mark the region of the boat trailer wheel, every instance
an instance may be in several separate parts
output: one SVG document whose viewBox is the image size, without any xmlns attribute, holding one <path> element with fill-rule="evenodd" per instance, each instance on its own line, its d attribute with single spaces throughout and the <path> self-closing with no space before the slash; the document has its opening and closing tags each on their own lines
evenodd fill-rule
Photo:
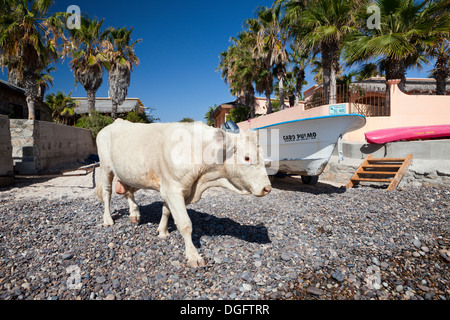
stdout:
<svg viewBox="0 0 450 320">
<path fill-rule="evenodd" d="M 310 185 L 314 185 L 318 182 L 319 176 L 306 176 L 302 175 L 301 178 L 302 182 L 305 184 Z"/>
</svg>

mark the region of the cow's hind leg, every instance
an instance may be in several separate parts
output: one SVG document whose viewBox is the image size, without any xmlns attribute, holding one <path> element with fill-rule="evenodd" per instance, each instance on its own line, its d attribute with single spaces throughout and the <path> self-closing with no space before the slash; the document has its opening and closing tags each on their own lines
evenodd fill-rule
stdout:
<svg viewBox="0 0 450 320">
<path fill-rule="evenodd" d="M 167 238 L 169 236 L 168 227 L 168 220 L 170 215 L 170 211 L 168 205 L 164 202 L 162 209 L 162 214 L 160 222 L 157 230 L 159 233 L 158 238 L 163 239 Z"/>
<path fill-rule="evenodd" d="M 205 266 L 206 264 L 204 260 L 198 252 L 194 245 L 192 241 L 192 223 L 187 212 L 184 198 L 182 195 L 175 192 L 171 192 L 163 193 L 162 191 L 162 195 L 170 210 L 174 219 L 175 223 L 183 238 L 185 243 L 186 252 L 186 256 L 188 260 L 188 265 L 192 267 Z"/>
<path fill-rule="evenodd" d="M 106 226 L 111 226 L 115 223 L 114 222 L 111 216 L 110 207 L 110 202 L 112 190 L 112 184 L 114 176 L 114 175 L 111 171 L 103 170 L 102 171 L 101 177 L 102 185 L 102 195 L 104 206 L 103 225 Z"/>
<path fill-rule="evenodd" d="M 140 213 L 139 208 L 135 201 L 134 194 L 137 190 L 138 189 L 131 188 L 124 194 L 127 199 L 129 205 L 130 213 L 130 221 L 135 224 L 139 224 L 140 220 Z"/>
</svg>

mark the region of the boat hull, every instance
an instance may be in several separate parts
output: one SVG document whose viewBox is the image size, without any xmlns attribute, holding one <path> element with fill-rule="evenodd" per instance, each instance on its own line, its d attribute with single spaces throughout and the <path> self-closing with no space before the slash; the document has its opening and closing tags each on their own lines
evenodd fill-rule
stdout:
<svg viewBox="0 0 450 320">
<path fill-rule="evenodd" d="M 405 140 L 430 139 L 442 138 L 446 137 L 450 137 L 450 125 L 437 125 L 435 126 L 425 126 L 403 127 L 384 129 L 367 132 L 365 133 L 365 137 L 367 142 L 373 144 L 382 144 L 390 142 Z"/>
<path fill-rule="evenodd" d="M 317 176 L 322 173 L 329 160 L 338 141 L 339 137 L 350 131 L 356 130 L 364 126 L 367 121 L 363 115 L 350 114 L 344 115 L 333 115 L 314 118 L 301 119 L 279 123 L 259 128 L 253 129 L 259 131 L 260 135 L 260 142 L 264 150 L 267 171 L 270 176 L 277 173 L 296 174 L 307 176 Z"/>
</svg>

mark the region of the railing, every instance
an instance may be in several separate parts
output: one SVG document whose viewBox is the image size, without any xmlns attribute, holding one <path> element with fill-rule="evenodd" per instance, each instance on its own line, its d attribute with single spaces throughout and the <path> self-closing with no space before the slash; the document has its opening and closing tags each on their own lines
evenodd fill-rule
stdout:
<svg viewBox="0 0 450 320">
<path fill-rule="evenodd" d="M 361 114 L 367 117 L 390 116 L 390 109 L 386 97 L 386 90 L 384 86 L 372 86 L 353 84 L 345 85 L 337 85 L 334 93 L 330 93 L 329 88 L 325 93 L 323 87 L 318 88 L 312 97 L 305 101 L 305 110 L 315 108 L 324 105 L 332 104 L 349 103 L 350 113 L 356 113 Z"/>
<path fill-rule="evenodd" d="M 350 93 L 350 113 L 356 113 L 361 114 L 367 117 L 390 116 L 390 106 L 387 98 L 386 92 L 386 88 L 383 86 L 372 86 L 352 84 L 349 91 Z"/>
</svg>

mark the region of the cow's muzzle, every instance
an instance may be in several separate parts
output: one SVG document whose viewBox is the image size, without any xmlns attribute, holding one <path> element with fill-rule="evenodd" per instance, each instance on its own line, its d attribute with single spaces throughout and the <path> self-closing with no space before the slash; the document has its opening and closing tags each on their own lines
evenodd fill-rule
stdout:
<svg viewBox="0 0 450 320">
<path fill-rule="evenodd" d="M 264 187 L 259 194 L 255 194 L 256 196 L 261 197 L 266 195 L 271 192 L 271 186 L 269 185 L 265 187 Z"/>
</svg>

